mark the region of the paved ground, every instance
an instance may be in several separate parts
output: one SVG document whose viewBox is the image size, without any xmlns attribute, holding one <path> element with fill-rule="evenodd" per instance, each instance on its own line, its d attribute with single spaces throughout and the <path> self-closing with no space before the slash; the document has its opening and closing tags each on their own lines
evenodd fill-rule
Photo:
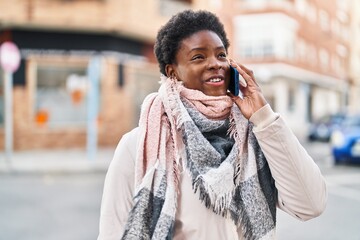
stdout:
<svg viewBox="0 0 360 240">
<path fill-rule="evenodd" d="M 0 154 L 0 240 L 85 240 L 96 239 L 98 232 L 98 223 L 103 184 L 107 168 L 112 158 L 114 148 L 99 149 L 93 160 L 89 160 L 85 151 L 80 149 L 43 151 L 34 151 L 14 152 L 10 162 L 5 158 L 4 153 Z"/>
<path fill-rule="evenodd" d="M 96 239 L 98 232 L 98 223 L 102 190 L 104 177 L 104 173 L 86 173 L 56 174 L 52 173 L 48 174 L 26 174 L 23 173 L 19 174 L 0 174 L 0 240 L 85 240 Z"/>
<path fill-rule="evenodd" d="M 113 149 L 103 149 L 98 152 L 96 159 L 92 161 L 87 160 L 85 153 L 80 150 L 41 152 L 36 151 L 17 153 L 14 157 L 11 170 L 4 162 L 3 155 L 0 155 L 0 240 L 87 240 L 96 239 L 98 232 L 98 225 L 101 197 L 105 172 L 112 156 Z M 329 199 L 327 208 L 323 215 L 307 222 L 300 222 L 278 210 L 278 240 L 317 240 L 321 239 L 338 240 L 360 240 L 359 220 L 360 212 L 360 167 L 352 165 L 333 166 L 332 160 L 328 145 L 323 143 L 303 143 L 320 167 L 328 183 Z"/>
</svg>

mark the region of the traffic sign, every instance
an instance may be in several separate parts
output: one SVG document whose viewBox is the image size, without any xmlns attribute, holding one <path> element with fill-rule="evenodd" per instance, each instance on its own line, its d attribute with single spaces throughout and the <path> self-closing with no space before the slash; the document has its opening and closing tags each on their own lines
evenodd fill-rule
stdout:
<svg viewBox="0 0 360 240">
<path fill-rule="evenodd" d="M 4 42 L 0 47 L 0 63 L 5 72 L 12 73 L 14 73 L 19 67 L 21 58 L 19 49 L 18 48 L 13 42 Z"/>
</svg>

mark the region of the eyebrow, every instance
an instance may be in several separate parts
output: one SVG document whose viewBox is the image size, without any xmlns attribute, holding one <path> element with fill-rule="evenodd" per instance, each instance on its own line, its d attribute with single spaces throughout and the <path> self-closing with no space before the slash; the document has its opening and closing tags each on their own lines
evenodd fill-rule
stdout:
<svg viewBox="0 0 360 240">
<path fill-rule="evenodd" d="M 207 48 L 200 47 L 198 48 L 194 48 L 189 51 L 191 52 L 199 50 L 202 51 L 203 50 L 207 50 Z M 225 47 L 224 46 L 220 46 L 215 48 L 216 50 L 220 50 L 224 49 L 225 51 Z"/>
</svg>

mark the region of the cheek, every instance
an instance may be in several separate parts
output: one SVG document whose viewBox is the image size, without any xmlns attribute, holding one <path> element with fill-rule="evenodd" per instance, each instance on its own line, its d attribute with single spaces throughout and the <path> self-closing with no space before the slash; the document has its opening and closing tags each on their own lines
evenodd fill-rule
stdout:
<svg viewBox="0 0 360 240">
<path fill-rule="evenodd" d="M 197 86 L 198 85 L 198 81 L 196 81 L 196 79 L 200 79 L 200 76 L 198 76 L 197 71 L 193 71 L 193 69 L 189 67 L 183 67 L 178 69 L 179 71 L 178 70 L 179 81 L 180 79 L 183 83 L 185 87 L 189 88 L 193 88 Z"/>
</svg>

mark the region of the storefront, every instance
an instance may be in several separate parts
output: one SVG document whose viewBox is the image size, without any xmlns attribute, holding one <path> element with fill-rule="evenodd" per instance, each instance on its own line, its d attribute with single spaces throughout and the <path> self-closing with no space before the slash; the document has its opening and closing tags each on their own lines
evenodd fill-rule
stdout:
<svg viewBox="0 0 360 240">
<path fill-rule="evenodd" d="M 12 30 L 0 33 L 0 39 L 14 41 L 20 49 L 22 58 L 20 68 L 14 75 L 14 149 L 57 148 L 82 148 L 86 146 L 87 124 L 87 113 L 89 105 L 87 98 L 89 88 L 88 71 L 89 62 L 95 55 L 100 59 L 101 75 L 97 86 L 99 94 L 98 102 L 99 108 L 98 121 L 98 145 L 103 146 L 115 145 L 123 133 L 136 125 L 136 119 L 138 115 L 136 105 L 139 101 L 134 91 L 134 83 L 144 85 L 135 78 L 145 65 L 151 73 L 150 82 L 156 83 L 147 88 L 143 89 L 144 95 L 158 82 L 154 65 L 147 61 L 152 57 L 147 55 L 150 45 L 139 41 L 114 36 L 90 33 L 50 32 L 19 30 Z M 0 86 L 1 90 L 0 99 L 0 128 L 3 128 L 3 93 L 2 88 L 3 82 L 1 73 Z M 0 140 L 0 147 L 3 148 L 3 144 Z M 0 129 L 0 134 L 3 134 L 3 129 Z"/>
</svg>

